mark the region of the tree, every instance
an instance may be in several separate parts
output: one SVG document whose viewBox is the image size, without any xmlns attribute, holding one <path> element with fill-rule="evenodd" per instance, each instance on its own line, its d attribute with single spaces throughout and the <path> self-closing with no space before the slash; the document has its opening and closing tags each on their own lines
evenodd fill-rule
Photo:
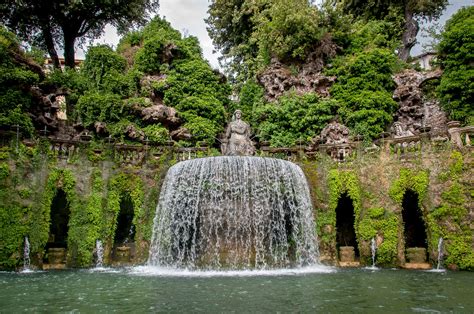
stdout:
<svg viewBox="0 0 474 314">
<path fill-rule="evenodd" d="M 441 35 L 441 40 L 438 46 L 439 59 L 443 70 L 443 74 L 437 90 L 439 94 L 444 108 L 449 113 L 451 118 L 460 121 L 464 124 L 472 124 L 474 120 L 474 70 L 473 66 L 474 62 L 474 7 L 462 8 L 455 14 L 451 18 L 446 24 L 444 32 Z"/>
<path fill-rule="evenodd" d="M 220 61 L 226 65 L 228 72 L 235 75 L 242 74 L 246 78 L 248 72 L 252 72 L 249 62 L 257 56 L 258 52 L 258 43 L 250 40 L 257 27 L 255 18 L 267 5 L 268 0 L 259 0 L 255 1 L 241 0 L 213 0 L 208 10 L 209 16 L 206 20 L 208 33 L 213 42 L 214 46 L 223 53 Z"/>
<path fill-rule="evenodd" d="M 438 18 L 448 3 L 448 0 L 335 0 L 335 2 L 342 3 L 346 11 L 369 19 L 373 18 L 381 20 L 392 13 L 402 15 L 404 22 L 402 38 L 402 46 L 399 52 L 399 59 L 406 61 L 409 57 L 411 48 L 416 44 L 416 37 L 419 30 L 418 19 L 425 19 L 430 20 Z"/>
<path fill-rule="evenodd" d="M 74 68 L 75 50 L 75 44 L 78 39 L 83 40 L 97 38 L 103 32 L 105 25 L 111 24 L 117 27 L 118 31 L 122 33 L 132 27 L 144 24 L 147 20 L 150 12 L 154 12 L 158 7 L 158 0 L 37 0 L 33 1 L 11 0 L 0 0 L 0 21 L 26 41 L 46 49 L 53 60 L 55 67 L 59 68 L 59 61 L 56 46 L 64 48 L 65 66 Z"/>
<path fill-rule="evenodd" d="M 319 26 L 320 19 L 318 9 L 305 0 L 214 0 L 209 7 L 208 32 L 216 48 L 221 51 L 227 70 L 236 81 L 241 82 L 250 78 L 259 70 L 269 62 L 271 57 L 275 56 L 281 59 L 304 59 L 310 48 L 321 36 L 321 30 Z"/>
</svg>

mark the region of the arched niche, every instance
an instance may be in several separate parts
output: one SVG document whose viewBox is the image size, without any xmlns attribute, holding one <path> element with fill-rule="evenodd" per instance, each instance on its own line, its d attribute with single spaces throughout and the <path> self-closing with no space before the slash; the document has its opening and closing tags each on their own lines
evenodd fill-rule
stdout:
<svg viewBox="0 0 474 314">
<path fill-rule="evenodd" d="M 427 233 L 422 211 L 419 205 L 419 195 L 411 189 L 407 189 L 404 194 L 402 202 L 402 216 L 404 228 L 404 235 L 405 249 L 407 252 L 407 258 L 413 262 L 424 262 L 426 259 L 426 251 L 428 247 L 427 242 Z M 413 248 L 418 248 L 418 252 L 414 252 Z M 425 249 L 424 253 L 419 249 Z M 418 256 L 411 256 L 416 253 Z"/>
<path fill-rule="evenodd" d="M 340 254 L 340 261 L 348 261 L 351 259 L 349 256 L 343 257 L 344 252 L 339 250 L 342 247 L 353 247 L 354 258 L 358 258 L 359 254 L 358 243 L 355 230 L 355 213 L 353 201 L 347 193 L 344 193 L 339 197 L 336 209 L 336 246 Z"/>
<path fill-rule="evenodd" d="M 135 241 L 135 227 L 133 223 L 134 215 L 134 206 L 130 194 L 126 193 L 120 199 L 120 208 L 117 217 L 117 223 L 115 231 L 114 240 L 114 245 L 118 246 L 133 242 Z"/>
<path fill-rule="evenodd" d="M 50 222 L 49 235 L 48 239 L 47 248 L 67 248 L 67 240 L 69 228 L 70 208 L 66 193 L 63 189 L 59 188 L 56 192 L 52 200 L 50 210 Z"/>
</svg>

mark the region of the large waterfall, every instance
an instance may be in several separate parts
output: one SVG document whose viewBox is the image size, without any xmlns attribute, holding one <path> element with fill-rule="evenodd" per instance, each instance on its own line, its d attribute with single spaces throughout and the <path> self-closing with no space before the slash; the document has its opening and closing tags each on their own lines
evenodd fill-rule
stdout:
<svg viewBox="0 0 474 314">
<path fill-rule="evenodd" d="M 311 202 L 307 183 L 301 168 L 291 162 L 271 158 L 226 156 L 196 159 L 178 163 L 170 168 L 164 181 L 156 211 L 149 261 L 149 265 L 212 269 L 275 268 L 307 265 L 316 263 L 318 256 L 317 243 Z"/>
</svg>

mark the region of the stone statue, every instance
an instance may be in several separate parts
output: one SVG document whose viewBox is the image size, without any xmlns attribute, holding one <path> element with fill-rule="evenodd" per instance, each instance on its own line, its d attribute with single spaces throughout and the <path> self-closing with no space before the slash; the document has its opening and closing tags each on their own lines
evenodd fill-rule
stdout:
<svg viewBox="0 0 474 314">
<path fill-rule="evenodd" d="M 250 132 L 251 134 L 250 126 L 245 122 L 241 120 L 242 113 L 240 110 L 236 110 L 233 115 L 232 120 L 227 127 L 224 139 L 222 142 L 222 155 L 238 156 L 238 155 L 242 156 L 253 155 L 255 151 L 254 146 L 250 138 Z"/>
<path fill-rule="evenodd" d="M 397 121 L 395 122 L 394 122 L 391 128 L 391 132 L 392 132 L 394 138 L 400 138 L 404 137 L 413 136 L 414 134 L 413 132 L 409 130 L 408 125 L 402 123 L 398 121 Z"/>
</svg>

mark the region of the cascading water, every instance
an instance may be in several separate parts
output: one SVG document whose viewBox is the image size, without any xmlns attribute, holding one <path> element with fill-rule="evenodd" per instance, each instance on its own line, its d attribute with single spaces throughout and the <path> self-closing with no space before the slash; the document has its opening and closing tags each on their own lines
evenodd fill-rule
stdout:
<svg viewBox="0 0 474 314">
<path fill-rule="evenodd" d="M 149 265 L 193 268 L 230 269 L 300 266 L 315 264 L 319 256 L 309 190 L 304 174 L 298 166 L 290 162 L 269 158 L 224 156 L 197 159 L 181 162 L 170 168 L 164 181 L 156 211 L 149 261 Z"/>
<path fill-rule="evenodd" d="M 30 245 L 29 240 L 27 236 L 25 236 L 24 241 L 24 253 L 23 257 L 24 261 L 23 271 L 29 271 L 30 269 Z"/>
</svg>

